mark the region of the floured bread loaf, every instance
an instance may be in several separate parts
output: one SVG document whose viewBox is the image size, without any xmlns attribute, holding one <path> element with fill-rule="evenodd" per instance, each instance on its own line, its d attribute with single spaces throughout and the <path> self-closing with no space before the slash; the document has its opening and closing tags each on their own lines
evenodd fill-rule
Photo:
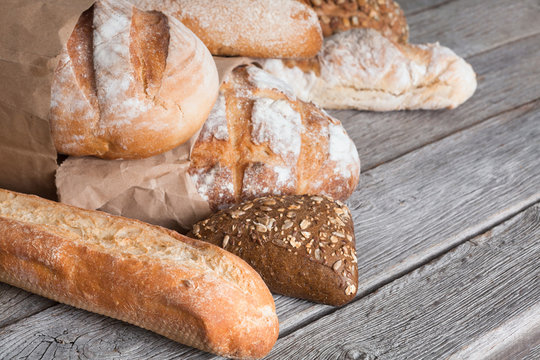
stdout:
<svg viewBox="0 0 540 360">
<path fill-rule="evenodd" d="M 227 56 L 241 56 L 275 58 L 288 57 L 294 58 L 314 56 L 319 50 L 322 44 L 322 34 L 316 13 L 308 6 L 297 0 L 163 0 L 160 5 L 164 12 L 169 12 L 195 33 L 205 44 L 214 55 Z M 130 0 L 135 4 L 142 6 L 152 0 Z"/>
<path fill-rule="evenodd" d="M 264 69 L 292 86 L 295 94 L 304 101 L 311 101 L 324 108 L 387 111 L 409 109 L 433 109 L 454 108 L 466 101 L 476 90 L 476 76 L 471 66 L 449 49 L 438 44 L 416 45 L 399 45 L 389 40 L 373 29 L 353 29 L 327 38 L 320 53 L 314 58 L 306 60 L 261 60 Z"/>
<path fill-rule="evenodd" d="M 328 36 L 354 28 L 372 28 L 378 30 L 386 37 L 397 43 L 408 43 L 409 29 L 404 13 L 399 4 L 392 0 L 302 0 L 307 4 L 313 7 L 319 17 L 324 36 Z"/>
<path fill-rule="evenodd" d="M 53 138 L 58 152 L 74 156 L 93 155 L 104 158 L 142 158 L 167 151 L 186 141 L 201 127 L 213 105 L 219 87 L 216 67 L 209 52 L 198 38 L 176 19 L 159 12 L 139 10 L 126 0 L 110 1 L 99 1 L 81 16 L 60 58 L 54 77 L 51 93 L 50 119 Z M 156 7 L 161 2 L 152 1 Z"/>
<path fill-rule="evenodd" d="M 220 88 L 220 95 L 192 150 L 190 167 L 188 171 L 200 194 L 214 209 L 227 207 L 243 200 L 269 195 L 296 194 L 324 194 L 343 200 L 350 196 L 358 182 L 360 167 L 357 149 L 339 122 L 314 105 L 297 100 L 289 86 L 256 66 L 250 65 L 236 68 Z"/>
</svg>

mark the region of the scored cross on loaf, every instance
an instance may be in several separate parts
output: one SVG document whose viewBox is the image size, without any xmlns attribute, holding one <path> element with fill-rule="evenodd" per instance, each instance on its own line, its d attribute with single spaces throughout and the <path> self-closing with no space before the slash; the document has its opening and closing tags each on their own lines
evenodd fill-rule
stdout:
<svg viewBox="0 0 540 360">
<path fill-rule="evenodd" d="M 212 209 L 224 208 L 241 201 L 268 195 L 303 194 L 324 194 L 343 200 L 349 197 L 358 183 L 360 166 L 357 149 L 338 120 L 331 117 L 315 105 L 296 99 L 288 85 L 252 64 L 235 68 L 221 87 L 218 99 L 192 150 L 189 173 L 202 197 L 209 202 Z"/>
</svg>

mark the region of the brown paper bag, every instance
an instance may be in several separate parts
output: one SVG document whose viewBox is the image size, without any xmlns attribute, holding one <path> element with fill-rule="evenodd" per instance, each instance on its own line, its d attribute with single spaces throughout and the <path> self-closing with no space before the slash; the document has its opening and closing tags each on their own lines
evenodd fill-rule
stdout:
<svg viewBox="0 0 540 360">
<path fill-rule="evenodd" d="M 49 198 L 55 198 L 54 175 L 57 165 L 56 161 L 57 155 L 50 134 L 48 119 L 52 74 L 56 66 L 57 57 L 72 31 L 79 16 L 84 11 L 94 2 L 90 0 L 49 0 L 45 1 L 27 0 L 1 0 L 0 5 L 0 79 L 0 187 L 22 192 L 37 194 Z"/>
<path fill-rule="evenodd" d="M 187 175 L 190 150 L 197 136 L 196 134 L 189 142 L 166 153 L 139 160 L 106 160 L 90 157 L 69 157 L 58 169 L 56 181 L 60 201 L 72 205 L 89 209 L 98 209 L 114 214 L 137 219 L 178 230 L 191 228 L 192 224 L 210 214 L 208 202 L 201 198 L 193 183 Z M 249 58 L 215 58 L 221 82 L 236 66 L 252 62 Z"/>
</svg>

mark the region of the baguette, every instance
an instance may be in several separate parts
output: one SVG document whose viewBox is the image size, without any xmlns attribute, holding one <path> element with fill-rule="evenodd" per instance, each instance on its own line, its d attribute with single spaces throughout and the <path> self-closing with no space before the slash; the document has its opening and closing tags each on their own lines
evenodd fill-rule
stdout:
<svg viewBox="0 0 540 360">
<path fill-rule="evenodd" d="M 223 56 L 276 57 L 310 57 L 315 55 L 319 50 L 322 44 L 322 33 L 316 13 L 308 6 L 297 0 L 162 0 L 162 9 L 169 12 L 178 19 L 201 39 L 213 55 Z M 143 6 L 152 0 L 130 0 L 136 5 Z"/>
<path fill-rule="evenodd" d="M 470 64 L 449 49 L 436 43 L 424 45 L 400 44 L 391 41 L 374 29 L 352 29 L 326 38 L 321 52 L 314 58 L 306 60 L 289 60 L 273 59 L 260 61 L 264 69 L 292 86 L 296 96 L 305 101 L 311 101 L 322 107 L 329 109 L 349 109 L 382 111 L 455 108 L 472 96 L 477 87 L 476 76 Z"/>
<path fill-rule="evenodd" d="M 150 330 L 187 345 L 224 356 L 236 358 L 260 358 L 269 352 L 278 335 L 278 325 L 273 298 L 258 274 L 242 260 L 213 245 L 191 239 L 169 230 L 134 220 L 118 217 L 95 211 L 84 210 L 35 197 L 0 189 L 0 281 L 69 305 L 122 320 Z"/>
</svg>

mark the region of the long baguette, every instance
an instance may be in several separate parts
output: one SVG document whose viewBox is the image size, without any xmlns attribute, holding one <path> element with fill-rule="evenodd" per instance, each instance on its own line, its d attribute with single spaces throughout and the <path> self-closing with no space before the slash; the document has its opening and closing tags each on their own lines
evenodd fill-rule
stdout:
<svg viewBox="0 0 540 360">
<path fill-rule="evenodd" d="M 188 238 L 170 230 L 133 220 L 109 215 L 101 212 L 84 210 L 35 197 L 0 189 L 0 281 L 73 306 L 122 320 L 153 331 L 179 342 L 220 355 L 236 358 L 259 358 L 268 353 L 277 339 L 278 325 L 273 298 L 258 274 L 241 259 L 215 246 Z"/>
</svg>

